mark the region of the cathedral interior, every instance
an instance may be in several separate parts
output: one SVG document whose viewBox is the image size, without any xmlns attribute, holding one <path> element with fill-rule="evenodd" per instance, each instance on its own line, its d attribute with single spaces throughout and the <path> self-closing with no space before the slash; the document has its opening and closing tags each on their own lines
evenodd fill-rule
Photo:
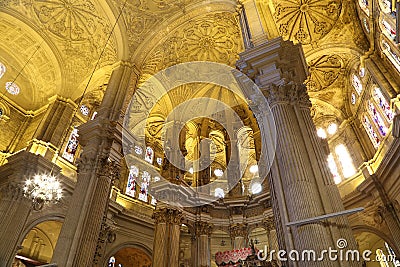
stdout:
<svg viewBox="0 0 400 267">
<path fill-rule="evenodd" d="M 348 266 L 391 267 L 400 265 L 400 0 L 0 0 L 0 267 L 60 266 L 162 267 L 271 266 Z M 305 262 L 275 258 L 268 263 L 254 257 L 256 250 L 322 250 L 330 247 L 369 250 L 374 260 Z M 303 223 L 306 220 L 330 214 L 337 215 Z M 228 83 L 237 85 L 236 90 L 226 87 Z"/>
</svg>

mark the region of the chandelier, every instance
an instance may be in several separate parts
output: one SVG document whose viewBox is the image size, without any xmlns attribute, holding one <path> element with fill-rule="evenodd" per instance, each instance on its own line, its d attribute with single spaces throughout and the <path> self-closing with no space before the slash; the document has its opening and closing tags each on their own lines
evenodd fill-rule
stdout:
<svg viewBox="0 0 400 267">
<path fill-rule="evenodd" d="M 53 202 L 57 202 L 61 199 L 62 195 L 62 190 L 60 186 L 60 182 L 53 176 L 45 174 L 39 174 L 41 175 L 36 175 L 31 179 L 26 180 L 25 185 L 23 189 L 26 197 L 32 199 L 33 203 L 33 207 L 36 211 L 42 209 L 44 205 Z"/>
</svg>

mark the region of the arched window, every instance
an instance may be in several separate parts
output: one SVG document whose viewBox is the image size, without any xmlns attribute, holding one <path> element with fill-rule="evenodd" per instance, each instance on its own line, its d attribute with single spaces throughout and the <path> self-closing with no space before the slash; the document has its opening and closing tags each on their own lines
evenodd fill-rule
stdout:
<svg viewBox="0 0 400 267">
<path fill-rule="evenodd" d="M 370 33 L 370 28 L 369 23 L 367 19 L 368 18 L 363 17 L 365 18 L 362 19 L 363 25 L 367 33 Z"/>
<path fill-rule="evenodd" d="M 360 7 L 367 15 L 368 17 L 369 15 L 368 0 L 360 0 L 358 1 L 360 6 Z"/>
<path fill-rule="evenodd" d="M 337 146 L 336 145 L 335 152 L 339 160 L 344 178 L 348 178 L 352 176 L 356 173 L 356 170 L 354 166 L 353 161 L 349 153 L 347 148 L 342 144 L 341 144 Z"/>
<path fill-rule="evenodd" d="M 363 87 L 363 86 L 359 77 L 355 74 L 353 74 L 352 77 L 352 84 L 354 88 L 359 95 L 362 93 Z"/>
<path fill-rule="evenodd" d="M 353 93 L 351 95 L 351 102 L 354 106 L 356 104 L 357 100 L 357 96 Z"/>
<path fill-rule="evenodd" d="M 392 1 L 390 0 L 379 0 L 379 5 L 382 11 L 383 12 L 387 14 L 391 13 L 392 11 Z"/>
<path fill-rule="evenodd" d="M 78 137 L 79 137 L 78 133 L 78 129 L 74 128 L 74 129 L 71 134 L 65 149 L 63 154 L 63 158 L 64 158 L 70 162 L 72 163 L 76 154 L 78 147 L 79 142 L 78 141 Z"/>
<path fill-rule="evenodd" d="M 342 179 L 338 171 L 337 165 L 332 154 L 331 153 L 328 157 L 328 166 L 333 176 L 335 184 L 339 184 L 342 180 Z"/>
<path fill-rule="evenodd" d="M 384 40 L 382 40 L 382 50 L 383 52 L 388 58 L 396 68 L 400 73 L 400 56 L 394 52 L 392 48 L 389 43 Z"/>
<path fill-rule="evenodd" d="M 135 197 L 136 191 L 136 182 L 138 178 L 139 174 L 139 169 L 135 166 L 131 166 L 131 167 L 129 171 L 128 181 L 126 189 L 126 195 L 128 195 L 132 197 Z"/>
<path fill-rule="evenodd" d="M 146 149 L 145 160 L 146 161 L 150 163 L 151 164 L 153 164 L 154 154 L 154 152 L 152 148 L 151 147 L 147 147 Z"/>
<path fill-rule="evenodd" d="M 389 39 L 394 41 L 396 37 L 396 30 L 394 25 L 392 25 L 392 23 L 385 18 L 383 18 L 380 24 L 382 32 L 386 35 Z"/>
<path fill-rule="evenodd" d="M 370 101 L 368 101 L 368 111 L 371 117 L 376 125 L 381 136 L 384 137 L 387 135 L 388 131 L 388 129 L 383 120 L 380 114 L 377 110 L 374 104 Z"/>
<path fill-rule="evenodd" d="M 151 177 L 149 173 L 147 171 L 143 171 L 142 176 L 141 186 L 140 187 L 139 200 L 146 202 L 148 202 L 148 189 Z"/>
<path fill-rule="evenodd" d="M 0 61 L 0 78 L 2 78 L 2 77 L 6 72 L 6 66 L 2 63 Z"/>
<path fill-rule="evenodd" d="M 375 148 L 379 147 L 381 141 L 378 135 L 375 131 L 374 128 L 371 123 L 367 115 L 364 115 L 363 118 L 363 125 L 366 130 L 369 137 L 370 137 L 371 141 L 373 144 Z"/>
<path fill-rule="evenodd" d="M 373 90 L 372 95 L 374 100 L 378 106 L 385 116 L 386 120 L 391 123 L 393 120 L 394 116 L 394 112 L 392 111 L 388 102 L 382 93 L 381 89 L 379 87 L 375 87 Z"/>
</svg>

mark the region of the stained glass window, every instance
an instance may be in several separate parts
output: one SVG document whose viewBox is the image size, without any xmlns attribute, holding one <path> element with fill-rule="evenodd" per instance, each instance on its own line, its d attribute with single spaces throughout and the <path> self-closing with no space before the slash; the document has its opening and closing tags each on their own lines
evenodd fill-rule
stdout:
<svg viewBox="0 0 400 267">
<path fill-rule="evenodd" d="M 379 5 L 383 12 L 387 14 L 390 13 L 391 13 L 392 9 L 392 4 L 391 0 L 379 0 Z"/>
<path fill-rule="evenodd" d="M 352 79 L 352 84 L 356 91 L 360 96 L 361 92 L 362 94 L 363 86 L 360 79 L 357 75 L 353 74 Z"/>
<path fill-rule="evenodd" d="M 373 97 L 375 101 L 378 105 L 385 115 L 387 120 L 390 122 L 392 122 L 394 117 L 394 112 L 392 111 L 388 102 L 381 92 L 380 88 L 376 87 L 375 86 L 373 93 Z"/>
<path fill-rule="evenodd" d="M 72 162 L 74 161 L 74 158 L 77 151 L 79 142 L 78 141 L 78 137 L 79 137 L 78 133 L 78 129 L 75 128 L 72 132 L 68 141 L 67 145 L 63 154 L 63 158 L 64 158 L 69 161 Z"/>
<path fill-rule="evenodd" d="M 341 144 L 337 146 L 336 145 L 335 152 L 340 162 L 342 170 L 343 176 L 346 178 L 348 178 L 352 176 L 356 173 L 356 170 L 354 166 L 353 161 L 351 157 L 347 148 L 342 144 Z"/>
<path fill-rule="evenodd" d="M 351 98 L 351 102 L 354 106 L 355 105 L 357 100 L 357 96 L 353 93 L 352 92 Z"/>
<path fill-rule="evenodd" d="M 151 204 L 151 205 L 156 206 L 157 202 L 157 201 L 152 195 Z"/>
<path fill-rule="evenodd" d="M 126 189 L 126 194 L 130 196 L 135 197 L 136 189 L 136 182 L 138 178 L 139 174 L 139 169 L 135 166 L 131 166 L 130 170 L 129 171 L 128 181 Z"/>
<path fill-rule="evenodd" d="M 328 166 L 333 176 L 335 184 L 339 184 L 342 180 L 338 171 L 338 169 L 336 163 L 332 154 L 331 153 L 328 157 L 327 162 L 328 160 Z"/>
<path fill-rule="evenodd" d="M 6 86 L 5 86 L 8 93 L 10 93 L 12 95 L 18 95 L 20 93 L 20 89 L 18 85 L 14 82 L 6 82 Z"/>
<path fill-rule="evenodd" d="M 400 73 L 400 56 L 395 53 L 392 49 L 390 45 L 384 40 L 382 40 L 382 49 L 385 54 L 392 63 L 397 69 Z"/>
<path fill-rule="evenodd" d="M 161 166 L 163 162 L 163 159 L 161 158 L 157 158 L 157 164 Z"/>
<path fill-rule="evenodd" d="M 154 156 L 154 152 L 152 148 L 151 147 L 147 147 L 146 149 L 145 160 L 151 164 L 153 163 Z"/>
<path fill-rule="evenodd" d="M 396 36 L 396 31 L 394 27 L 391 26 L 389 22 L 384 19 L 381 21 L 382 25 L 382 29 L 383 33 L 390 39 L 393 40 L 395 40 Z"/>
<path fill-rule="evenodd" d="M 367 33 L 371 32 L 370 31 L 370 29 L 368 21 L 366 18 L 363 18 L 363 21 L 362 19 L 364 27 Z"/>
<path fill-rule="evenodd" d="M 2 63 L 0 61 L 0 78 L 5 74 L 6 70 L 6 66 Z"/>
<path fill-rule="evenodd" d="M 379 147 L 381 141 L 374 129 L 370 121 L 366 115 L 364 115 L 363 120 L 363 124 L 373 144 L 375 148 Z"/>
<path fill-rule="evenodd" d="M 140 186 L 139 200 L 146 202 L 148 201 L 148 189 L 150 182 L 151 177 L 149 173 L 146 171 L 144 171 L 142 175 L 141 188 Z"/>
<path fill-rule="evenodd" d="M 369 0 L 359 0 L 359 4 L 361 9 L 369 16 L 368 1 Z"/>
<path fill-rule="evenodd" d="M 88 116 L 90 112 L 90 110 L 86 105 L 82 105 L 80 108 L 81 113 L 85 116 Z"/>
<path fill-rule="evenodd" d="M 143 154 L 143 151 L 142 147 L 138 146 L 135 146 L 134 150 L 136 154 L 141 155 Z"/>
<path fill-rule="evenodd" d="M 388 129 L 384 123 L 384 122 L 378 111 L 376 109 L 374 104 L 370 101 L 368 101 L 368 110 L 371 116 L 377 127 L 380 134 L 384 137 L 387 135 L 388 131 Z"/>
</svg>

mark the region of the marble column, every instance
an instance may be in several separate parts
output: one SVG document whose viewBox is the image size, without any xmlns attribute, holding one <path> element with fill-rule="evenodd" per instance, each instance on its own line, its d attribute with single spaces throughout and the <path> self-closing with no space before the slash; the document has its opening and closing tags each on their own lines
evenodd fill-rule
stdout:
<svg viewBox="0 0 400 267">
<path fill-rule="evenodd" d="M 164 208 L 157 208 L 153 216 L 155 221 L 155 229 L 153 253 L 153 267 L 163 267 L 178 266 L 179 262 L 179 253 L 180 231 L 183 216 L 182 211 L 175 209 L 162 207 Z"/>
<path fill-rule="evenodd" d="M 204 222 L 196 222 L 194 228 L 195 226 L 195 230 L 197 245 L 196 244 L 197 252 L 197 261 L 194 266 L 197 267 L 210 267 L 211 265 L 211 250 L 210 237 L 212 230 L 212 226 L 210 223 Z"/>
<path fill-rule="evenodd" d="M 279 219 L 277 229 L 284 238 L 286 251 L 294 249 L 301 251 L 313 249 L 317 254 L 330 248 L 336 249 L 336 241 L 340 238 L 345 238 L 348 242 L 348 249 L 356 249 L 356 244 L 346 217 L 337 217 L 324 222 L 316 222 L 287 228 L 287 223 L 316 217 L 322 215 L 345 210 L 327 165 L 327 158 L 322 148 L 311 117 L 310 110 L 311 105 L 304 82 L 307 76 L 305 61 L 301 47 L 290 42 L 278 38 L 260 45 L 241 54 L 241 59 L 238 64 L 241 70 L 258 83 L 259 87 L 265 98 L 259 97 L 251 87 L 244 89 L 246 95 L 252 102 L 252 106 L 260 126 L 262 135 L 261 140 L 268 148 L 272 148 L 270 137 L 275 127 L 276 139 L 275 155 L 268 149 L 260 156 L 260 176 L 267 176 L 269 170 L 265 169 L 264 163 L 274 159 L 269 177 L 273 198 L 274 217 Z M 287 262 L 287 266 L 360 266 L 360 263 L 331 261 L 327 259 L 317 262 L 310 261 L 302 262 Z M 275 126 L 271 128 L 271 119 L 272 115 Z"/>
<path fill-rule="evenodd" d="M 113 180 L 117 178 L 119 174 L 119 165 L 110 159 L 115 158 L 112 154 L 112 146 L 115 141 L 116 126 L 126 95 L 132 77 L 138 78 L 133 75 L 134 67 L 130 64 L 125 62 L 121 62 L 116 65 L 112 74 L 102 103 L 95 119 L 79 127 L 79 139 L 80 143 L 83 147 L 83 152 L 78 162 L 78 178 L 70 205 L 54 252 L 52 261 L 60 266 L 92 266 L 96 256 L 96 249 L 102 229 L 103 219 L 107 209 Z"/>
<path fill-rule="evenodd" d="M 230 235 L 233 242 L 233 249 L 239 249 L 247 247 L 248 230 L 248 226 L 247 225 L 243 223 L 238 223 L 240 224 L 231 225 L 229 231 L 230 231 Z"/>
</svg>

